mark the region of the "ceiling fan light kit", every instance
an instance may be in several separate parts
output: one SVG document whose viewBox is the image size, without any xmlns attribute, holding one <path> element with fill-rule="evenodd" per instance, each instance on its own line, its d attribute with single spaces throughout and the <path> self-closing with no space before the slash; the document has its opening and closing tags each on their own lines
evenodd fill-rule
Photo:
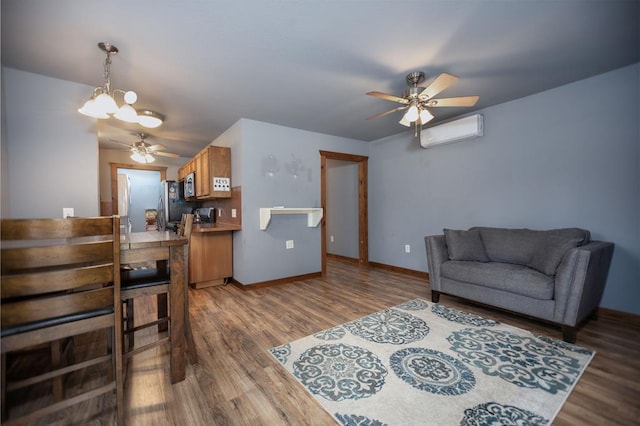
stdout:
<svg viewBox="0 0 640 426">
<path fill-rule="evenodd" d="M 149 136 L 143 132 L 135 134 L 140 140 L 132 144 L 128 144 L 115 140 L 111 141 L 127 147 L 127 150 L 131 152 L 130 158 L 139 163 L 145 164 L 152 163 L 155 159 L 154 155 L 158 155 L 171 158 L 179 158 L 178 154 L 161 151 L 166 148 L 158 144 L 151 145 L 144 141 Z"/>
<path fill-rule="evenodd" d="M 147 153 L 143 154 L 139 152 L 135 152 L 129 157 L 133 160 L 139 163 L 146 164 L 151 163 L 156 160 L 155 159 L 152 155 Z"/>
<path fill-rule="evenodd" d="M 91 98 L 84 103 L 82 107 L 78 109 L 79 113 L 98 119 L 107 119 L 111 117 L 130 123 L 138 123 L 145 127 L 154 128 L 160 126 L 164 121 L 165 117 L 157 112 L 143 110 L 142 114 L 134 109 L 131 105 L 137 101 L 137 94 L 133 91 L 127 91 L 116 89 L 112 91 L 110 70 L 111 62 L 111 56 L 118 53 L 119 49 L 109 43 L 101 42 L 97 46 L 107 54 L 104 63 L 104 81 L 103 85 L 95 88 Z M 120 107 L 114 97 L 116 93 L 121 94 L 124 102 Z M 145 114 L 148 112 L 152 114 Z"/>
<path fill-rule="evenodd" d="M 412 72 L 406 76 L 406 81 L 409 86 L 400 97 L 375 91 L 367 92 L 368 95 L 396 102 L 405 105 L 380 113 L 376 114 L 367 118 L 368 120 L 380 117 L 401 110 L 406 110 L 398 124 L 409 127 L 415 123 L 416 134 L 419 138 L 420 134 L 418 127 L 424 125 L 435 117 L 428 108 L 443 107 L 470 107 L 475 105 L 479 98 L 478 96 L 471 96 L 448 98 L 434 99 L 435 96 L 456 82 L 459 78 L 447 73 L 442 73 L 427 86 L 423 87 L 419 86 L 425 79 L 425 74 L 420 71 Z"/>
</svg>

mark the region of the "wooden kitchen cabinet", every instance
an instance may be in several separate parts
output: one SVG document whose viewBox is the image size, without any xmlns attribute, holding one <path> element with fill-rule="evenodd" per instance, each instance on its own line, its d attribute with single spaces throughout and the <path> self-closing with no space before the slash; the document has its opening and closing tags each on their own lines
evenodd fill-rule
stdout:
<svg viewBox="0 0 640 426">
<path fill-rule="evenodd" d="M 189 282 L 192 287 L 196 289 L 216 285 L 224 284 L 226 280 L 233 276 L 233 270 L 232 255 L 233 251 L 232 236 L 232 231 L 204 232 L 198 232 L 196 226 L 190 237 L 189 254 Z"/>
<path fill-rule="evenodd" d="M 195 163 L 194 159 L 191 159 L 191 160 L 181 167 L 178 171 L 178 180 L 184 180 L 189 173 L 195 172 L 196 166 L 195 168 Z"/>
<path fill-rule="evenodd" d="M 207 197 L 211 193 L 209 182 L 209 157 L 208 148 L 198 153 L 195 158 L 196 180 L 196 197 L 199 198 Z"/>
<path fill-rule="evenodd" d="M 208 146 L 196 155 L 195 160 L 196 188 L 196 198 L 201 199 L 231 198 L 231 167 L 230 148 L 226 147 Z"/>
</svg>

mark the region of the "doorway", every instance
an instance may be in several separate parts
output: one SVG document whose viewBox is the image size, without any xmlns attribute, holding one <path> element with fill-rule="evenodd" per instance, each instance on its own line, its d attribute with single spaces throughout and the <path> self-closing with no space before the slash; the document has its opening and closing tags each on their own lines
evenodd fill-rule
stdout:
<svg viewBox="0 0 640 426">
<path fill-rule="evenodd" d="M 136 198 L 131 204 L 131 209 L 129 214 L 129 218 L 131 222 L 131 231 L 136 232 L 146 231 L 145 214 L 145 210 L 150 209 L 156 209 L 159 192 L 159 185 L 162 180 L 166 180 L 166 171 L 167 167 L 157 166 L 110 163 L 111 172 L 111 214 L 119 214 L 118 207 L 119 192 L 118 185 L 118 172 L 127 174 L 131 180 L 132 196 Z M 158 186 L 153 185 L 156 181 Z"/>
<path fill-rule="evenodd" d="M 358 167 L 358 260 L 360 265 L 368 265 L 368 195 L 367 191 L 368 187 L 368 157 L 320 150 L 321 162 L 321 206 L 326 214 L 327 208 L 327 160 L 329 159 L 353 162 L 357 163 Z M 325 213 L 321 222 L 321 231 L 322 275 L 325 276 L 327 271 L 327 246 L 326 241 L 327 233 L 326 224 L 327 218 Z"/>
</svg>

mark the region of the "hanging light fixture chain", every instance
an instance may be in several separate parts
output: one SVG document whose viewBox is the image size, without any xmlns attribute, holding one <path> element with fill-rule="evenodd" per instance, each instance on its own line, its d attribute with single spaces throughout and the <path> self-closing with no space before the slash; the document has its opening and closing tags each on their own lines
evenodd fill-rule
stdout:
<svg viewBox="0 0 640 426">
<path fill-rule="evenodd" d="M 111 95 L 111 88 L 110 67 L 111 63 L 110 52 L 107 52 L 107 55 L 104 64 L 104 78 L 105 82 L 104 87 L 106 93 L 110 95 Z"/>
</svg>

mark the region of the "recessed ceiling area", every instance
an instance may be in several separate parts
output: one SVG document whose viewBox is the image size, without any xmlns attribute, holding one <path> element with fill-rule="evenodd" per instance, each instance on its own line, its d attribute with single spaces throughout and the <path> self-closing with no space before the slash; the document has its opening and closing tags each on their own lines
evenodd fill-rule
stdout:
<svg viewBox="0 0 640 426">
<path fill-rule="evenodd" d="M 140 107 L 165 114 L 165 124 L 148 132 L 151 143 L 164 145 L 167 151 L 186 157 L 194 155 L 242 117 L 367 142 L 410 130 L 400 125 L 394 114 L 367 121 L 369 117 L 393 106 L 365 94 L 373 90 L 400 96 L 406 87 L 405 76 L 414 71 L 426 72 L 425 86 L 443 71 L 461 79 L 441 93 L 442 97 L 476 95 L 480 98 L 474 108 L 439 108 L 429 125 L 635 63 L 640 60 L 639 2 L 635 0 L 582 1 L 460 1 L 426 0 L 422 1 L 380 0 L 349 1 L 255 0 L 233 1 L 115 0 L 105 1 L 87 0 L 1 0 L 1 53 L 3 66 L 88 85 L 88 93 L 77 101 L 78 109 L 91 94 L 90 90 L 101 83 L 103 54 L 96 46 L 100 42 L 111 42 L 120 49 L 110 68 L 114 87 L 138 92 Z M 99 122 L 98 135 L 101 146 L 111 147 L 109 139 L 134 143 L 141 126 L 110 119 Z"/>
</svg>

